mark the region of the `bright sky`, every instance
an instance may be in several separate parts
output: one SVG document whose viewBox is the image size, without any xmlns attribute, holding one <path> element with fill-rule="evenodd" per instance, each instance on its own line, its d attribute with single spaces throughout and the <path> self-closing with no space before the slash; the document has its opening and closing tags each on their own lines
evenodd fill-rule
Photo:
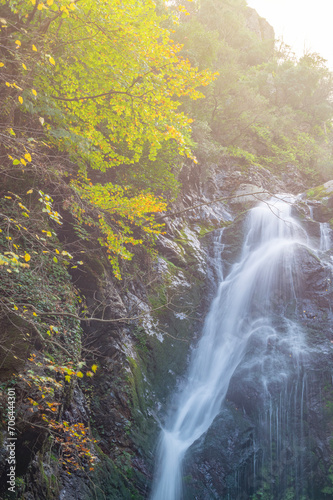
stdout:
<svg viewBox="0 0 333 500">
<path fill-rule="evenodd" d="M 266 18 L 274 29 L 276 38 L 283 37 L 283 41 L 288 45 L 290 45 L 298 57 L 302 56 L 304 51 L 317 52 L 321 56 L 328 61 L 327 65 L 333 72 L 333 0 L 247 0 L 248 5 L 256 10 L 260 16 Z"/>
</svg>

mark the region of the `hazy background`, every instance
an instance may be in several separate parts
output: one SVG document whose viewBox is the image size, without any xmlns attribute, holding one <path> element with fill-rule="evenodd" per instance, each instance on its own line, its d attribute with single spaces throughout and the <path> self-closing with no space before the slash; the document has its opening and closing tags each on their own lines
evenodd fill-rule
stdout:
<svg viewBox="0 0 333 500">
<path fill-rule="evenodd" d="M 275 31 L 276 38 L 282 38 L 285 43 L 291 46 L 298 57 L 302 56 L 305 51 L 316 52 L 326 59 L 329 67 L 333 72 L 333 0 L 247 0 L 248 5 L 256 9 L 260 16 L 266 18 L 268 22 L 272 25 Z"/>
</svg>

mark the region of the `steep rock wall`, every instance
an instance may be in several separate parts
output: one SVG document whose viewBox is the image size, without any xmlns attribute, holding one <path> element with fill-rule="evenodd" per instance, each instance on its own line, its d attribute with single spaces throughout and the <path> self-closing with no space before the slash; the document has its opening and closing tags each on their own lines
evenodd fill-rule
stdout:
<svg viewBox="0 0 333 500">
<path fill-rule="evenodd" d="M 87 359 L 97 361 L 100 368 L 90 383 L 84 381 L 77 386 L 64 407 L 65 417 L 70 422 L 85 422 L 96 442 L 93 449 L 98 458 L 95 470 L 88 474 L 78 471 L 68 475 L 57 461 L 49 436 L 26 423 L 23 435 L 30 452 L 18 458 L 21 483 L 17 487 L 17 498 L 83 500 L 105 498 L 147 498 L 151 487 L 156 447 L 160 426 L 168 410 L 170 400 L 186 369 L 190 349 L 200 334 L 204 318 L 214 295 L 217 277 L 213 266 L 212 241 L 215 230 L 224 227 L 229 240 L 223 255 L 225 273 L 236 257 L 242 236 L 242 221 L 247 210 L 256 200 L 240 200 L 234 197 L 241 186 L 250 185 L 267 192 L 292 191 L 296 193 L 304 190 L 303 181 L 292 168 L 282 181 L 258 166 L 245 166 L 226 156 L 206 170 L 195 165 L 185 165 L 181 173 L 183 191 L 166 219 L 166 233 L 157 241 L 158 257 L 152 260 L 144 254 L 135 256 L 140 264 L 126 270 L 122 283 L 116 283 L 102 254 L 89 254 L 84 269 L 72 271 L 72 278 L 85 300 L 89 313 L 105 320 L 82 323 L 83 343 Z M 188 474 L 195 488 L 199 488 L 203 495 L 224 495 L 231 471 L 241 464 L 244 478 L 253 460 L 253 434 L 254 418 L 249 407 L 244 417 L 237 410 L 242 392 L 236 379 L 231 385 L 239 390 L 230 389 L 229 402 L 206 435 L 193 446 L 193 462 L 189 462 Z M 324 270 L 315 266 L 321 303 L 312 302 L 311 295 L 304 294 L 304 322 L 312 325 L 314 342 L 320 342 L 319 310 L 325 326 L 328 319 L 328 293 L 322 289 L 327 277 Z M 316 441 L 325 458 L 321 462 L 326 472 L 330 466 L 327 436 L 319 418 Z M 327 221 L 331 219 L 330 202 L 315 197 L 309 203 L 321 221 Z M 302 272 L 308 281 L 303 287 L 309 291 L 313 278 L 311 267 L 315 263 L 309 255 Z M 315 408 L 322 409 L 323 405 L 315 393 L 316 380 L 307 393 Z M 60 240 L 69 243 L 65 236 L 59 235 Z M 212 490 L 207 490 L 207 481 L 213 485 Z M 314 233 L 318 236 L 318 227 L 314 224 Z M 318 418 L 318 412 L 314 411 L 312 419 Z M 5 450 L 3 441 L 2 455 L 5 460 Z M 305 205 L 304 214 L 310 211 Z"/>
</svg>

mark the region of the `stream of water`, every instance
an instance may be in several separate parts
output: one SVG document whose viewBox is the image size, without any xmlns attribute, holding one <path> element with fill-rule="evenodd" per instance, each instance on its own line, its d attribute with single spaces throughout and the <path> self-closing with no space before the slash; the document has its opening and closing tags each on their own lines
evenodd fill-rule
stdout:
<svg viewBox="0 0 333 500">
<path fill-rule="evenodd" d="M 239 259 L 231 267 L 227 276 L 223 276 L 222 267 L 218 268 L 219 286 L 204 325 L 202 336 L 192 354 L 185 384 L 175 397 L 173 407 L 177 409 L 171 413 L 161 433 L 156 471 L 151 500 L 180 500 L 183 496 L 182 478 L 185 455 L 193 443 L 208 430 L 220 410 L 228 390 L 230 381 L 238 367 L 244 380 L 255 370 L 258 386 L 266 398 L 265 409 L 260 418 L 262 428 L 268 442 L 274 443 L 274 448 L 267 445 L 267 461 L 272 468 L 273 458 L 277 461 L 282 452 L 283 435 L 287 426 L 289 434 L 293 432 L 293 407 L 302 415 L 306 393 L 306 379 L 302 365 L 308 350 L 301 327 L 293 320 L 284 316 L 284 309 L 295 307 L 297 290 L 295 267 L 296 250 L 310 245 L 306 231 L 290 213 L 294 198 L 286 196 L 280 196 L 260 204 L 251 210 L 247 218 L 245 235 Z M 329 245 L 328 229 L 324 224 L 321 228 L 321 250 L 326 250 Z M 279 401 L 273 402 L 271 387 L 280 383 Z M 298 427 L 291 439 L 303 440 L 305 431 Z M 297 460 L 294 472 L 296 476 L 302 473 L 302 463 Z M 254 452 L 253 465 L 255 474 L 258 466 Z M 300 498 L 301 491 L 293 498 Z M 280 313 L 280 320 L 275 320 Z"/>
</svg>

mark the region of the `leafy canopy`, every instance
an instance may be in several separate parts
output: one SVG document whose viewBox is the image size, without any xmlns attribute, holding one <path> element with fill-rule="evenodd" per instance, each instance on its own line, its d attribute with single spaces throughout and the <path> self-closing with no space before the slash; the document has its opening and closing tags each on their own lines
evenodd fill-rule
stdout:
<svg viewBox="0 0 333 500">
<path fill-rule="evenodd" d="M 158 152 L 168 140 L 176 142 L 180 154 L 192 157 L 189 145 L 190 126 L 191 120 L 180 109 L 179 97 L 188 96 L 193 100 L 203 96 L 197 87 L 208 85 L 214 77 L 211 72 L 196 70 L 188 60 L 180 56 L 181 45 L 173 43 L 170 31 L 162 26 L 168 15 L 158 16 L 154 1 L 126 0 L 81 0 L 77 2 L 31 2 L 32 11 L 23 10 L 28 17 L 23 26 L 29 25 L 29 39 L 37 50 L 32 49 L 24 65 L 34 89 L 38 94 L 37 100 L 27 84 L 24 89 L 23 101 L 30 108 L 52 121 L 48 123 L 49 135 L 57 146 L 62 145 L 83 166 L 88 162 L 91 167 L 103 170 L 118 165 L 139 162 L 145 147 L 149 143 L 149 160 L 155 160 Z M 22 28 L 18 40 L 22 46 L 29 43 Z M 31 17 L 38 4 L 39 13 Z M 47 34 L 42 31 L 47 25 Z"/>
<path fill-rule="evenodd" d="M 77 166 L 79 177 L 71 180 L 75 195 L 79 194 L 81 202 L 72 203 L 70 209 L 82 224 L 99 227 L 101 244 L 106 245 L 116 275 L 120 277 L 117 257 L 130 258 L 131 254 L 128 247 L 144 240 L 133 232 L 135 225 L 145 236 L 157 233 L 151 214 L 165 209 L 165 204 L 151 193 L 159 189 L 175 189 L 175 184 L 170 163 L 158 169 L 158 156 L 164 149 L 171 152 L 163 158 L 174 158 L 175 153 L 195 159 L 191 152 L 190 125 L 192 120 L 180 109 L 181 99 L 185 97 L 195 100 L 203 96 L 201 88 L 209 84 L 216 76 L 210 71 L 196 69 L 180 52 L 182 47 L 171 39 L 171 31 L 164 26 L 170 25 L 170 17 L 167 9 L 159 4 L 159 15 L 153 0 L 54 0 L 21 2 L 0 0 L 1 10 L 1 37 L 6 47 L 1 53 L 2 78 L 6 85 L 4 103 L 37 116 L 46 133 L 48 145 L 68 154 Z M 98 183 L 88 182 L 86 174 L 90 168 L 107 173 L 103 176 L 99 175 Z M 91 216 L 96 213 L 96 202 L 100 210 L 98 220 L 92 220 Z M 119 172 L 110 177 L 110 168 Z M 118 175 L 122 171 L 128 171 L 128 175 Z M 152 175 L 148 174 L 147 167 L 152 169 Z M 116 185 L 116 181 L 130 185 Z M 18 133 L 13 125 L 12 134 Z M 16 163 L 22 162 L 18 154 Z M 144 174 L 140 174 L 141 162 Z"/>
<path fill-rule="evenodd" d="M 306 53 L 298 62 L 287 46 L 274 44 L 274 31 L 263 19 L 257 18 L 253 10 L 248 8 L 244 0 L 200 0 L 188 20 L 177 29 L 176 39 L 184 45 L 183 50 L 192 62 L 199 65 L 203 62 L 219 72 L 218 78 L 205 91 L 206 101 L 186 102 L 186 107 L 196 119 L 194 126 L 195 132 L 194 138 L 198 143 L 196 154 L 203 164 L 216 163 L 216 153 L 223 147 L 233 156 L 242 158 L 241 163 L 261 165 L 281 175 L 293 165 L 307 177 L 309 183 L 319 182 L 332 177 L 333 154 L 332 150 L 333 78 L 323 59 L 318 54 Z M 205 57 L 203 47 L 207 47 L 209 57 Z"/>
</svg>

